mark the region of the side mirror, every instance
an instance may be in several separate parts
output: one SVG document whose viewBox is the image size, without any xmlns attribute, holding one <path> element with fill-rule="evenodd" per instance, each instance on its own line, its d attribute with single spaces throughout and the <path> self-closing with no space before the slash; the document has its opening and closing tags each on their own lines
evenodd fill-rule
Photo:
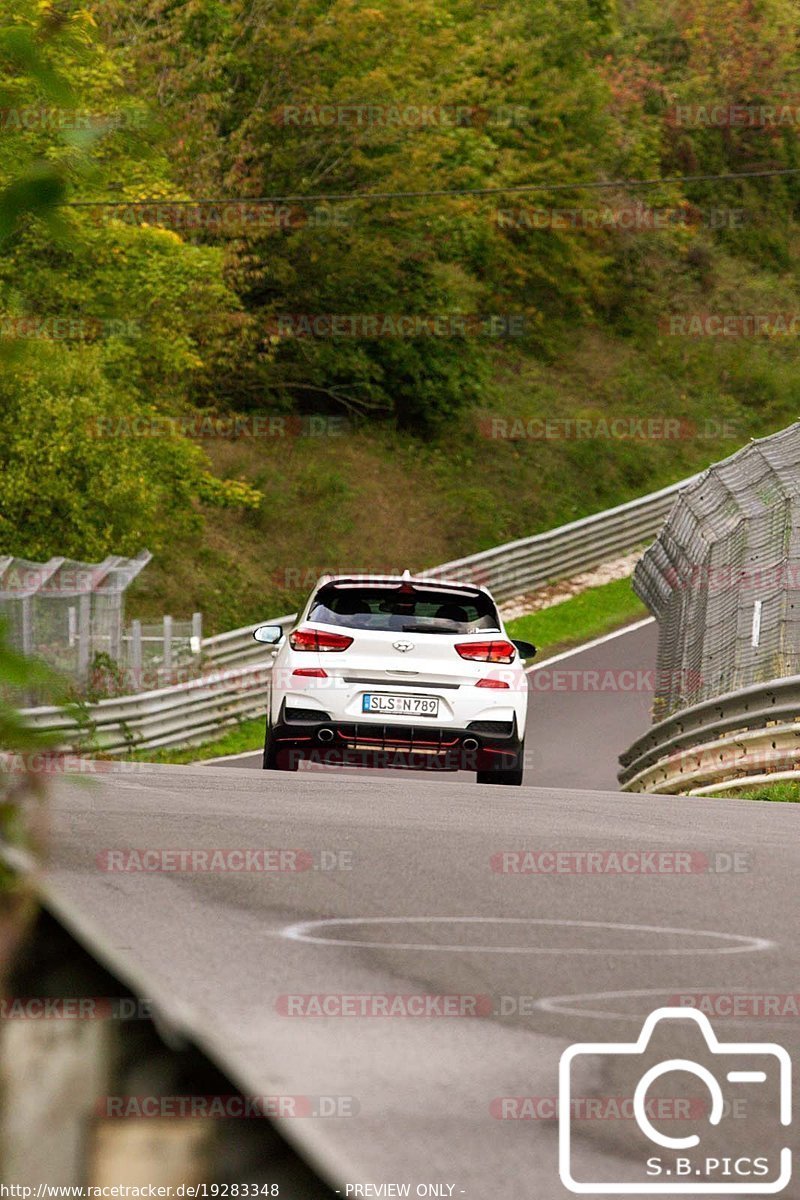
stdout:
<svg viewBox="0 0 800 1200">
<path fill-rule="evenodd" d="M 512 639 L 512 643 L 516 648 L 523 660 L 532 658 L 537 654 L 537 649 L 533 644 L 526 641 Z"/>
<path fill-rule="evenodd" d="M 277 625 L 265 625 L 257 627 L 253 634 L 254 639 L 261 643 L 269 645 L 275 645 L 281 641 L 284 635 L 282 627 Z"/>
</svg>

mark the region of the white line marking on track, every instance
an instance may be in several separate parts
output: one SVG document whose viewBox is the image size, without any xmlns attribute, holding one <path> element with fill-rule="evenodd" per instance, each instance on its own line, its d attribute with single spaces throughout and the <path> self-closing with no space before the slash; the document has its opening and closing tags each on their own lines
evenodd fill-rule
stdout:
<svg viewBox="0 0 800 1200">
<path fill-rule="evenodd" d="M 204 760 L 199 760 L 193 765 L 207 765 L 246 758 L 251 758 L 262 753 L 262 747 L 257 747 L 251 750 L 212 758 Z"/>
<path fill-rule="evenodd" d="M 532 673 L 546 666 L 553 664 L 635 631 L 655 622 L 655 617 L 647 617 L 639 621 L 575 647 L 533 665 L 525 669 L 525 674 Z"/>
<path fill-rule="evenodd" d="M 319 945 L 344 946 L 354 949 L 368 948 L 398 950 L 531 954 L 591 955 L 614 956 L 674 956 L 746 953 L 772 948 L 774 944 L 767 939 L 714 931 L 566 919 L 521 918 L 513 917 L 462 917 L 421 916 L 417 917 L 391 917 L 331 918 L 299 922 L 288 926 L 278 932 L 286 939 Z M 379 925 L 464 924 L 528 925 L 596 929 L 638 933 L 650 933 L 709 939 L 713 938 L 732 944 L 718 947 L 686 947 L 675 949 L 629 949 L 610 947 L 568 947 L 492 946 L 469 944 L 441 944 L 434 942 L 412 942 L 370 941 L 314 936 L 313 930 L 375 924 Z"/>
</svg>

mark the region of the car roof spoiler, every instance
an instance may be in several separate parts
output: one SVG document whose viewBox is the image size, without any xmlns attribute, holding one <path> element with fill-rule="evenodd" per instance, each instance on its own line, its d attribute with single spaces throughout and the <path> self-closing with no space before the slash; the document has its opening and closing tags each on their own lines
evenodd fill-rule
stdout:
<svg viewBox="0 0 800 1200">
<path fill-rule="evenodd" d="M 412 576 L 406 571 L 403 576 L 374 574 L 332 575 L 324 575 L 318 580 L 317 588 L 331 584 L 347 588 L 353 588 L 371 585 L 401 588 L 410 585 L 434 591 L 439 590 L 454 594 L 473 595 L 487 592 L 480 584 L 474 584 L 467 581 L 445 580 L 432 577 Z"/>
</svg>

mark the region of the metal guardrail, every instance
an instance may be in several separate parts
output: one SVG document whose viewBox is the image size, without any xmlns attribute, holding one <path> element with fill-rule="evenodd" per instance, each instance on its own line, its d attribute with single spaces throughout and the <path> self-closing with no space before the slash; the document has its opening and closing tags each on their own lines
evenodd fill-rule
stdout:
<svg viewBox="0 0 800 1200">
<path fill-rule="evenodd" d="M 652 726 L 620 757 L 621 769 L 618 777 L 624 791 L 672 794 L 712 794 L 767 781 L 791 778 L 800 781 L 800 675 L 751 686 L 687 708 Z"/>
<path fill-rule="evenodd" d="M 110 754 L 117 754 L 132 749 L 196 744 L 210 739 L 217 733 L 244 720 L 264 714 L 269 690 L 271 659 L 255 663 L 245 663 L 210 671 L 201 677 L 168 687 L 118 698 L 99 701 L 86 707 L 84 726 L 59 707 L 44 707 L 22 711 L 30 724 L 41 730 L 63 735 L 65 745 L 71 745 L 78 739 L 91 737 L 92 749 Z"/>
<path fill-rule="evenodd" d="M 202 640 L 202 657 L 207 669 L 203 677 L 155 690 L 86 705 L 85 715 L 97 749 L 116 755 L 134 747 L 143 749 L 198 743 L 242 720 L 263 714 L 268 691 L 272 657 L 252 637 L 255 624 Z M 687 479 L 645 496 L 557 528 L 419 572 L 421 577 L 466 579 L 488 587 L 499 601 L 506 600 L 554 580 L 592 568 L 649 540 L 659 529 L 679 490 L 691 481 Z M 25 709 L 26 718 L 38 728 L 63 733 L 65 745 L 80 737 L 81 725 L 57 708 Z M 271 621 L 289 629 L 297 616 L 293 613 Z"/>
<path fill-rule="evenodd" d="M 264 658 L 264 649 L 252 638 L 257 625 L 249 625 L 238 629 L 203 639 L 201 643 L 201 654 L 203 661 L 216 667 L 232 663 L 239 663 L 246 661 L 260 660 Z M 273 619 L 269 623 L 281 625 L 282 629 L 290 629 L 296 619 L 297 614 L 291 614 Z"/>
</svg>

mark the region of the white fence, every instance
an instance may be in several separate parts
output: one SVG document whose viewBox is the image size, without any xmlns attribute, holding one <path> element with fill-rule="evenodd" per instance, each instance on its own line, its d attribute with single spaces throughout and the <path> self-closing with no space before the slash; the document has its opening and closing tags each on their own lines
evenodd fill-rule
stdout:
<svg viewBox="0 0 800 1200">
<path fill-rule="evenodd" d="M 0 556 L 0 618 L 11 646 L 25 655 L 42 657 L 64 674 L 85 685 L 94 661 L 100 654 L 119 662 L 124 653 L 124 601 L 126 589 L 152 558 L 148 551 L 142 551 L 134 559 L 111 555 L 100 563 L 85 563 L 56 556 L 45 563 Z"/>
</svg>

